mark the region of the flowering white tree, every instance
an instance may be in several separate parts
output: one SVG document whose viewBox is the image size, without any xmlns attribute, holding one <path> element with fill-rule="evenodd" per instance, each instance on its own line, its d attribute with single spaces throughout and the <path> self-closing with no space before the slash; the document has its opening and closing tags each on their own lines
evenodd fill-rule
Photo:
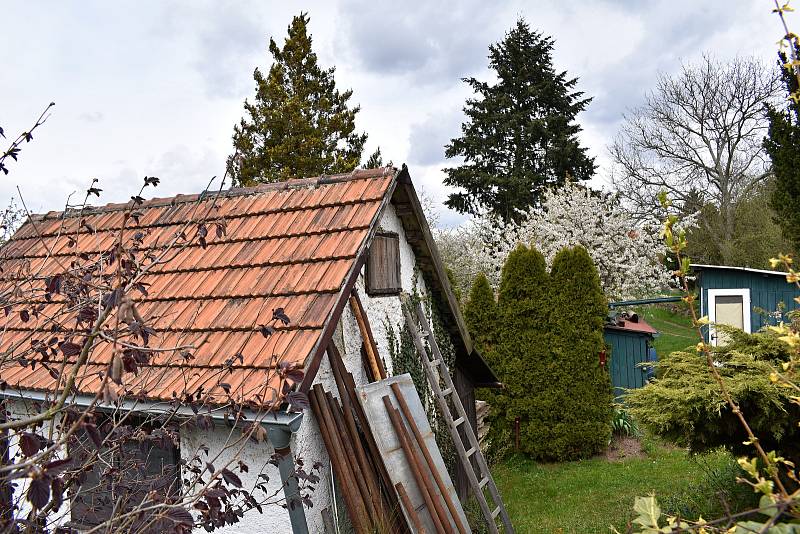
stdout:
<svg viewBox="0 0 800 534">
<path fill-rule="evenodd" d="M 634 221 L 613 195 L 594 191 L 569 182 L 566 186 L 546 192 L 541 208 L 532 209 L 517 223 L 507 223 L 485 216 L 477 218 L 458 229 L 437 232 L 437 241 L 445 261 L 453 271 L 458 284 L 466 288 L 477 273 L 483 271 L 496 288 L 499 281 L 501 269 L 507 255 L 519 243 L 533 245 L 541 251 L 550 265 L 557 252 L 566 247 L 583 246 L 590 254 L 598 269 L 604 291 L 609 299 L 620 300 L 658 294 L 668 288 L 670 280 L 669 270 L 664 266 L 663 257 L 666 251 L 659 237 L 659 220 L 656 213 L 650 219 Z"/>
</svg>

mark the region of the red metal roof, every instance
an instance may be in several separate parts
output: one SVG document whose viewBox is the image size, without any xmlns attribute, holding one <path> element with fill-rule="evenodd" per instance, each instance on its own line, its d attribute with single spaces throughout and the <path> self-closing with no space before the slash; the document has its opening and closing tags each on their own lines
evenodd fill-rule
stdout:
<svg viewBox="0 0 800 534">
<path fill-rule="evenodd" d="M 282 361 L 303 366 L 319 344 L 322 331 L 344 294 L 344 286 L 379 216 L 380 209 L 395 186 L 396 172 L 392 169 L 358 170 L 351 174 L 300 180 L 227 191 L 204 199 L 194 195 L 146 201 L 138 210 L 142 213 L 138 224 L 125 225 L 133 232 L 144 232 L 142 247 L 155 251 L 170 241 L 185 222 L 215 202 L 214 218 L 226 220 L 226 232 L 220 236 L 209 230 L 206 248 L 195 242 L 176 250 L 175 254 L 144 276 L 148 295 L 132 295 L 143 319 L 157 332 L 153 346 L 168 347 L 198 345 L 188 360 L 178 351 L 154 352 L 152 361 L 135 375 L 125 374 L 126 394 L 161 400 L 201 388 L 207 400 L 223 400 L 220 383 L 227 384 L 239 402 L 261 405 L 274 402 L 273 391 L 282 389 L 276 368 Z M 34 284 L 44 288 L 45 280 L 81 252 L 92 255 L 109 250 L 119 232 L 127 203 L 84 210 L 82 227 L 76 213 L 53 212 L 32 218 L 0 250 L 0 292 L 7 291 L 20 281 L 13 275 L 24 265 L 36 274 Z M 14 389 L 53 390 L 57 381 L 43 368 L 18 365 L 16 354 L 30 353 L 30 338 L 46 324 L 48 315 L 64 308 L 56 298 L 25 323 L 16 312 L 0 318 L 0 351 L 11 355 L 0 368 L 0 379 Z M 111 342 L 98 344 L 76 385 L 79 393 L 95 393 L 113 355 Z M 283 308 L 291 323 L 277 326 L 275 333 L 266 338 L 259 333 L 259 326 L 269 322 L 276 308 Z M 230 362 L 239 353 L 243 361 Z"/>
<path fill-rule="evenodd" d="M 613 324 L 606 325 L 606 328 L 608 328 L 626 331 L 652 334 L 658 334 L 658 331 L 642 319 L 640 317 L 637 322 L 629 319 L 620 318 Z"/>
</svg>

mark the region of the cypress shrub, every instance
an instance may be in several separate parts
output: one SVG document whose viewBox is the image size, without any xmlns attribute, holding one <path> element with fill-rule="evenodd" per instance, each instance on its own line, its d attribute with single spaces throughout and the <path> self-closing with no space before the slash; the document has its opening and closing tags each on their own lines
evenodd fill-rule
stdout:
<svg viewBox="0 0 800 534">
<path fill-rule="evenodd" d="M 487 278 L 483 273 L 479 273 L 473 283 L 464 311 L 465 321 L 469 332 L 475 345 L 491 366 L 494 362 L 488 361 L 491 351 L 496 343 L 496 331 L 498 319 L 498 313 L 493 290 Z"/>
<path fill-rule="evenodd" d="M 552 348 L 553 365 L 550 386 L 555 389 L 551 394 L 556 418 L 544 431 L 553 459 L 564 460 L 590 456 L 598 453 L 606 447 L 611 436 L 612 405 L 613 397 L 610 375 L 607 367 L 600 367 L 598 353 L 604 349 L 603 325 L 607 316 L 608 304 L 601 288 L 598 272 L 588 252 L 581 246 L 560 251 L 554 259 L 551 271 L 552 304 L 550 319 L 551 330 L 554 338 Z"/>
<path fill-rule="evenodd" d="M 552 404 L 550 348 L 553 340 L 548 326 L 550 282 L 544 258 L 536 249 L 528 249 L 520 244 L 508 257 L 502 271 L 498 302 L 499 318 L 496 355 L 494 367 L 505 387 L 495 395 L 492 411 L 492 434 L 512 435 L 515 418 L 520 417 L 520 444 L 522 451 L 539 458 L 550 458 L 548 443 L 541 438 L 543 426 L 551 424 L 552 412 L 559 407 Z"/>
</svg>

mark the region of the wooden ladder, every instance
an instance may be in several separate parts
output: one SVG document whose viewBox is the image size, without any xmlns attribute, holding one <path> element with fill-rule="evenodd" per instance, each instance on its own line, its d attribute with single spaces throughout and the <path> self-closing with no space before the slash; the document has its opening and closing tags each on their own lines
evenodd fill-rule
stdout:
<svg viewBox="0 0 800 534">
<path fill-rule="evenodd" d="M 409 309 L 413 306 L 407 294 L 402 296 L 403 304 L 403 312 L 414 344 L 422 360 L 426 375 L 438 405 L 446 422 L 461 463 L 463 465 L 473 492 L 479 504 L 490 530 L 494 534 L 500 534 L 496 520 L 500 516 L 504 533 L 513 534 L 514 530 L 506 509 L 480 449 L 479 443 L 453 382 L 448 368 L 439 349 L 421 305 L 417 302 L 416 307 L 417 318 L 423 329 L 422 335 Z M 459 426 L 467 438 L 470 448 L 467 450 L 459 432 Z M 487 488 L 495 507 L 491 509 L 483 488 Z M 428 345 L 433 354 L 431 359 L 423 341 L 423 337 L 427 338 Z M 447 401 L 448 397 L 455 410 L 455 420 Z M 477 463 L 478 474 L 473 468 L 472 459 Z M 443 391 L 440 385 L 440 379 L 445 386 Z"/>
</svg>

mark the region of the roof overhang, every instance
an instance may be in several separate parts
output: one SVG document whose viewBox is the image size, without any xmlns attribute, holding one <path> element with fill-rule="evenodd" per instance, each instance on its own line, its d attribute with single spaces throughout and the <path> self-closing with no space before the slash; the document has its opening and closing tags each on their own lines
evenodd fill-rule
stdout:
<svg viewBox="0 0 800 534">
<path fill-rule="evenodd" d="M 485 387 L 502 387 L 500 381 L 480 353 L 475 349 L 461 312 L 459 304 L 451 287 L 448 276 L 432 235 L 421 204 L 407 170 L 404 164 L 392 199 L 393 203 L 404 227 L 406 238 L 414 251 L 420 269 L 447 328 L 455 342 L 456 354 L 456 365 L 462 369 L 476 386 Z"/>
<path fill-rule="evenodd" d="M 700 271 L 713 269 L 714 270 L 731 270 L 762 274 L 782 276 L 786 276 L 786 272 L 767 270 L 757 269 L 745 267 L 718 265 L 696 264 L 691 264 L 690 267 L 694 270 Z"/>
<path fill-rule="evenodd" d="M 73 395 L 67 403 L 83 408 L 93 406 L 102 411 L 110 412 L 114 411 L 137 412 L 154 415 L 167 414 L 191 418 L 197 415 L 190 407 L 183 404 L 177 406 L 169 402 L 126 399 L 124 398 L 113 404 L 104 404 L 95 401 L 95 397 L 90 395 Z M 295 432 L 299 429 L 303 419 L 303 413 L 281 411 L 260 411 L 249 409 L 242 409 L 242 423 L 257 422 L 267 428 L 273 428 Z M 54 394 L 31 390 L 6 389 L 0 393 L 0 398 L 11 400 L 19 400 L 31 402 L 45 402 L 52 401 Z M 227 406 L 211 406 L 204 415 L 210 415 L 216 422 L 230 422 L 225 416 Z"/>
</svg>

